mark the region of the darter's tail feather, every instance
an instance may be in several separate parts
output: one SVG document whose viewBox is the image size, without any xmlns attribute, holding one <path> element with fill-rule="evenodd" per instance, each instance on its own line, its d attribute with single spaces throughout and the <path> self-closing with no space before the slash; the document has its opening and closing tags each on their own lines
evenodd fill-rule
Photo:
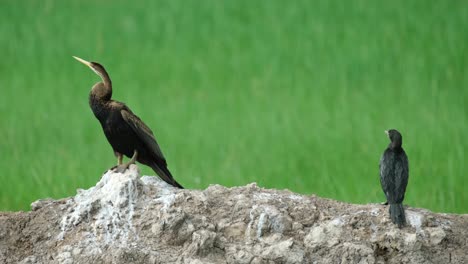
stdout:
<svg viewBox="0 0 468 264">
<path fill-rule="evenodd" d="M 159 166 L 155 163 L 153 163 L 152 165 L 151 163 L 151 168 L 157 173 L 160 178 L 169 184 L 175 187 L 182 189 L 184 189 L 184 187 L 179 184 L 172 176 L 169 170 L 164 166 L 163 168 Z"/>
</svg>

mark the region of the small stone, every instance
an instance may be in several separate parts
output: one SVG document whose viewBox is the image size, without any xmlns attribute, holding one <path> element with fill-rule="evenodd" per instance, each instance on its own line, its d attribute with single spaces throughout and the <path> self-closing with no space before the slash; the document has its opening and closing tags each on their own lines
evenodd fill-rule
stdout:
<svg viewBox="0 0 468 264">
<path fill-rule="evenodd" d="M 73 249 L 72 252 L 73 255 L 78 255 L 82 253 L 82 248 L 77 247 Z"/>
<path fill-rule="evenodd" d="M 427 232 L 429 233 L 430 238 L 430 242 L 432 245 L 436 245 L 440 243 L 446 236 L 446 234 L 442 228 L 438 227 L 434 228 L 427 228 Z"/>
</svg>

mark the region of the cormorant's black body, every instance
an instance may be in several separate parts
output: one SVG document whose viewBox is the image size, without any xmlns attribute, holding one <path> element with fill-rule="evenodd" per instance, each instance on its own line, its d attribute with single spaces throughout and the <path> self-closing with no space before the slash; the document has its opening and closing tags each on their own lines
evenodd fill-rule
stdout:
<svg viewBox="0 0 468 264">
<path fill-rule="evenodd" d="M 134 114 L 125 104 L 111 99 L 112 95 L 112 83 L 107 73 L 102 65 L 94 62 L 87 62 L 81 59 L 77 58 L 76 59 L 88 66 L 99 75 L 100 75 L 103 81 L 94 85 L 89 96 L 89 104 L 94 114 L 99 121 L 103 129 L 105 136 L 112 147 L 116 156 L 121 157 L 122 154 L 130 158 L 137 150 L 137 161 L 151 167 L 163 180 L 172 185 L 179 188 L 183 188 L 180 184 L 175 181 L 168 169 L 166 161 L 160 149 L 152 132 L 139 117 Z"/>
<path fill-rule="evenodd" d="M 380 161 L 380 179 L 382 187 L 387 199 L 388 204 L 390 205 L 389 209 L 390 217 L 393 223 L 397 224 L 400 228 L 405 225 L 406 221 L 403 205 L 402 205 L 404 198 L 409 176 L 409 171 L 408 160 L 405 152 L 402 147 L 402 135 L 396 130 L 392 129 L 387 132 L 391 141 L 391 142 L 383 154 Z"/>
</svg>

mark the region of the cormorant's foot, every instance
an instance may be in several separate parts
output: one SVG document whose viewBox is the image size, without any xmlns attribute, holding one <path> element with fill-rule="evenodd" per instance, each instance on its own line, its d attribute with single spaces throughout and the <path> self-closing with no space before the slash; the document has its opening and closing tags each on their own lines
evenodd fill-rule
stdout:
<svg viewBox="0 0 468 264">
<path fill-rule="evenodd" d="M 388 205 L 388 201 L 380 203 L 382 205 Z"/>
</svg>

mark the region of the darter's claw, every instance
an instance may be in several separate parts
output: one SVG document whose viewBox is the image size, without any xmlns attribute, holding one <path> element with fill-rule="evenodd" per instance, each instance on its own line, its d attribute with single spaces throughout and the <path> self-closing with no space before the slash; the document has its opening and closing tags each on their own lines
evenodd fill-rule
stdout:
<svg viewBox="0 0 468 264">
<path fill-rule="evenodd" d="M 118 173 L 123 173 L 128 169 L 131 164 L 135 164 L 136 163 L 137 155 L 138 155 L 136 150 L 135 150 L 133 155 L 130 161 L 124 164 L 121 164 L 122 160 L 120 155 L 119 158 L 119 164 L 115 166 L 110 169 L 111 170 Z"/>
</svg>

